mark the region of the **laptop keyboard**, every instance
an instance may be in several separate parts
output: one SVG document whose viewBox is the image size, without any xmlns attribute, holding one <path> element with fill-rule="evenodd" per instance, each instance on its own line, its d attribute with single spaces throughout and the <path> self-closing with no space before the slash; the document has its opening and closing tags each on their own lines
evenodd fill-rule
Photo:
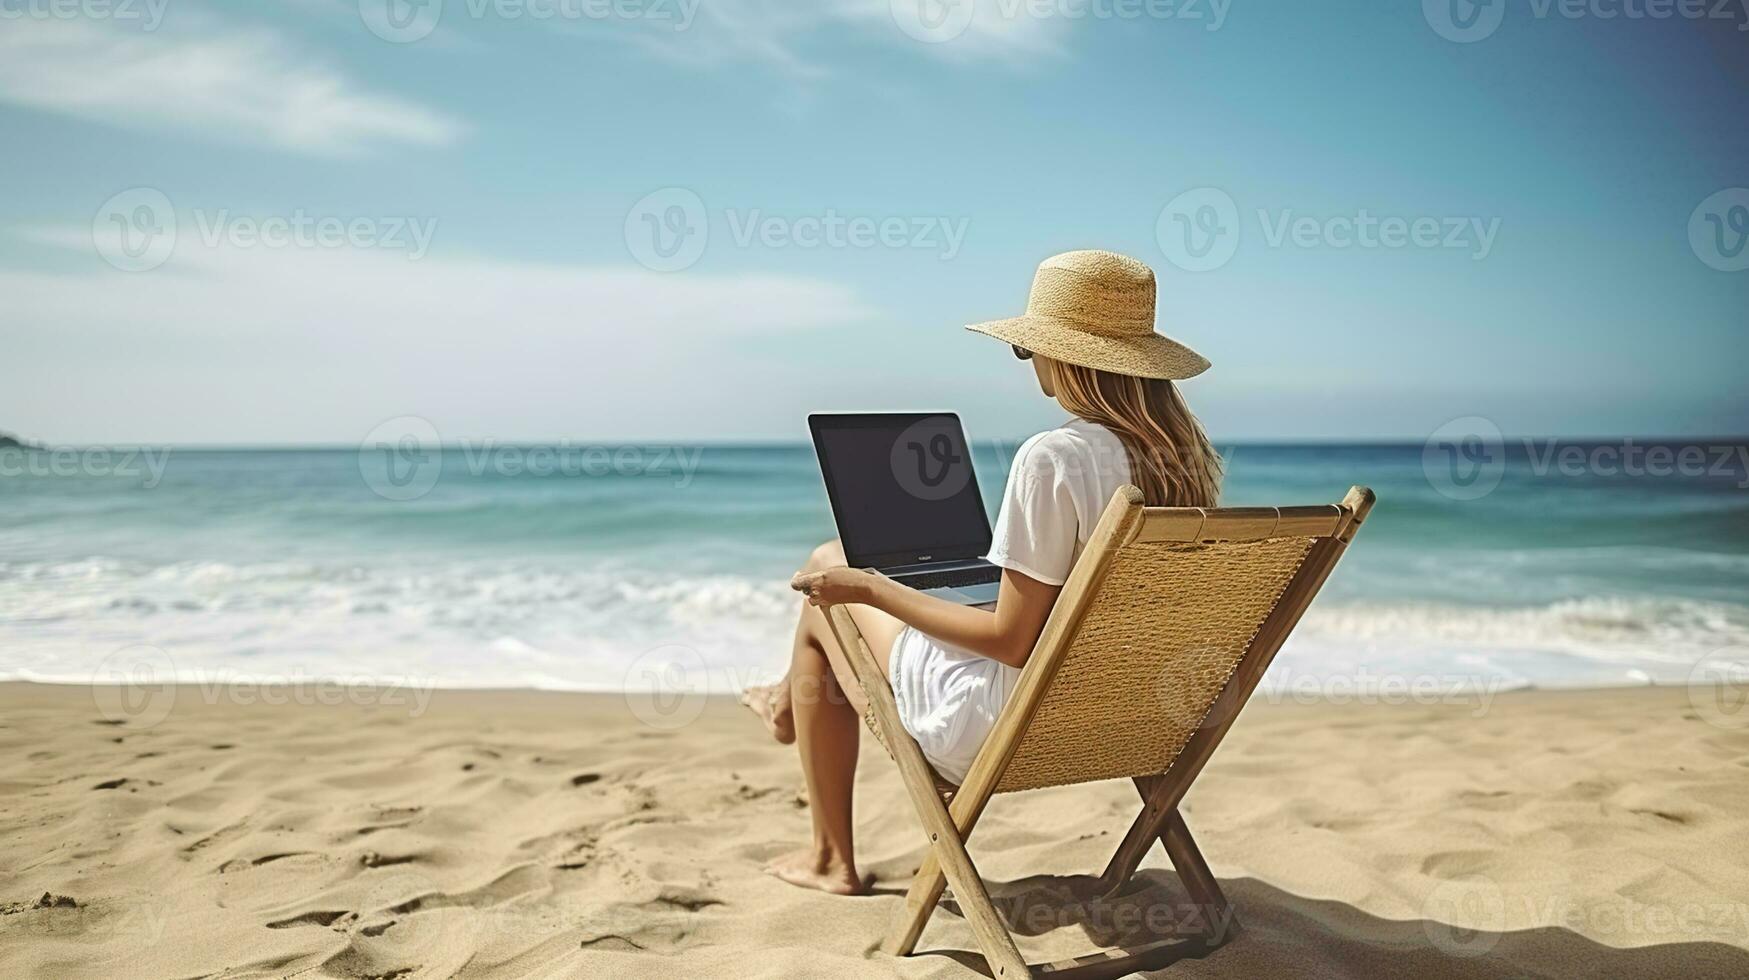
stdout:
<svg viewBox="0 0 1749 980">
<path fill-rule="evenodd" d="M 895 577 L 895 580 L 909 587 L 920 590 L 958 587 L 996 582 L 1000 576 L 1000 569 L 994 566 L 981 566 L 968 568 L 915 574 Z"/>
</svg>

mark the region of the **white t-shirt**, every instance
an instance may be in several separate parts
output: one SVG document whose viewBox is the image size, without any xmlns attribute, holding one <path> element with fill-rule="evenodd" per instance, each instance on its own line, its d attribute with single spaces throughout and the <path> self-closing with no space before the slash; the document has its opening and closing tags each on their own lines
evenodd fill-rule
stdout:
<svg viewBox="0 0 1749 980">
<path fill-rule="evenodd" d="M 1130 464 L 1120 439 L 1104 426 L 1078 419 L 1027 439 L 1015 457 L 994 531 L 992 547 L 986 560 L 1050 585 L 1062 585 L 1115 491 L 1130 482 Z"/>
<path fill-rule="evenodd" d="M 987 560 L 1047 584 L 1062 585 L 1111 497 L 1131 477 L 1127 457 L 1117 436 L 1098 424 L 1077 420 L 1032 437 L 1022 445 L 1013 462 Z M 908 626 L 897 637 L 890 655 L 889 675 L 902 723 L 918 742 L 932 765 L 946 778 L 961 783 L 1011 693 L 1020 670 L 945 643 Z"/>
</svg>

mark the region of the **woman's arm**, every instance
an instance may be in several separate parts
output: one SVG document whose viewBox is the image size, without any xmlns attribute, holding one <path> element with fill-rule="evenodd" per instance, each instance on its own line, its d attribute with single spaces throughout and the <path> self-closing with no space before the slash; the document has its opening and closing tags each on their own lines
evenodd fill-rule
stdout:
<svg viewBox="0 0 1749 980">
<path fill-rule="evenodd" d="M 1014 667 L 1024 666 L 1062 587 L 1044 584 L 1021 573 L 1004 569 L 995 611 L 957 604 L 920 592 L 873 572 L 847 568 L 835 568 L 817 572 L 798 573 L 792 580 L 791 587 L 807 595 L 809 603 L 819 606 L 847 603 L 865 604 L 883 611 L 938 640 Z"/>
</svg>

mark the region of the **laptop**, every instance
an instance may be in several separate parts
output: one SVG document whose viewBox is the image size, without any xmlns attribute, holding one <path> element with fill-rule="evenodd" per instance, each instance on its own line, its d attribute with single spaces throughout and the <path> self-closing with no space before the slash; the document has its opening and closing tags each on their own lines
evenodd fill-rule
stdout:
<svg viewBox="0 0 1749 980">
<path fill-rule="evenodd" d="M 960 419 L 951 413 L 810 414 L 809 425 L 840 539 L 850 567 L 872 569 L 917 590 L 963 605 L 995 603 L 1002 569 L 981 558 L 991 547 L 991 531 Z"/>
</svg>

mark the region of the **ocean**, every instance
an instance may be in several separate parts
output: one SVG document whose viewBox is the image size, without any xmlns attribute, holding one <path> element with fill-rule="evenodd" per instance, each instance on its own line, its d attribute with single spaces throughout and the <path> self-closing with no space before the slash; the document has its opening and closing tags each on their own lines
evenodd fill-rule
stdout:
<svg viewBox="0 0 1749 980">
<path fill-rule="evenodd" d="M 0 679 L 86 683 L 147 662 L 184 680 L 398 679 L 431 686 L 611 690 L 650 688 L 680 664 L 714 690 L 729 691 L 782 670 L 798 603 L 785 582 L 813 545 L 834 533 L 813 454 L 805 445 L 470 446 L 415 458 L 407 469 L 375 449 L 154 450 L 146 453 L 0 450 Z M 1428 691 L 1672 683 L 1749 651 L 1749 446 L 1742 441 L 1507 443 L 1480 472 L 1421 445 L 1226 445 L 1225 505 L 1335 502 L 1354 482 L 1372 486 L 1380 500 L 1371 520 L 1272 668 L 1264 690 L 1343 696 L 1419 683 Z M 1016 444 L 979 443 L 974 449 L 981 488 L 993 508 Z"/>
</svg>

